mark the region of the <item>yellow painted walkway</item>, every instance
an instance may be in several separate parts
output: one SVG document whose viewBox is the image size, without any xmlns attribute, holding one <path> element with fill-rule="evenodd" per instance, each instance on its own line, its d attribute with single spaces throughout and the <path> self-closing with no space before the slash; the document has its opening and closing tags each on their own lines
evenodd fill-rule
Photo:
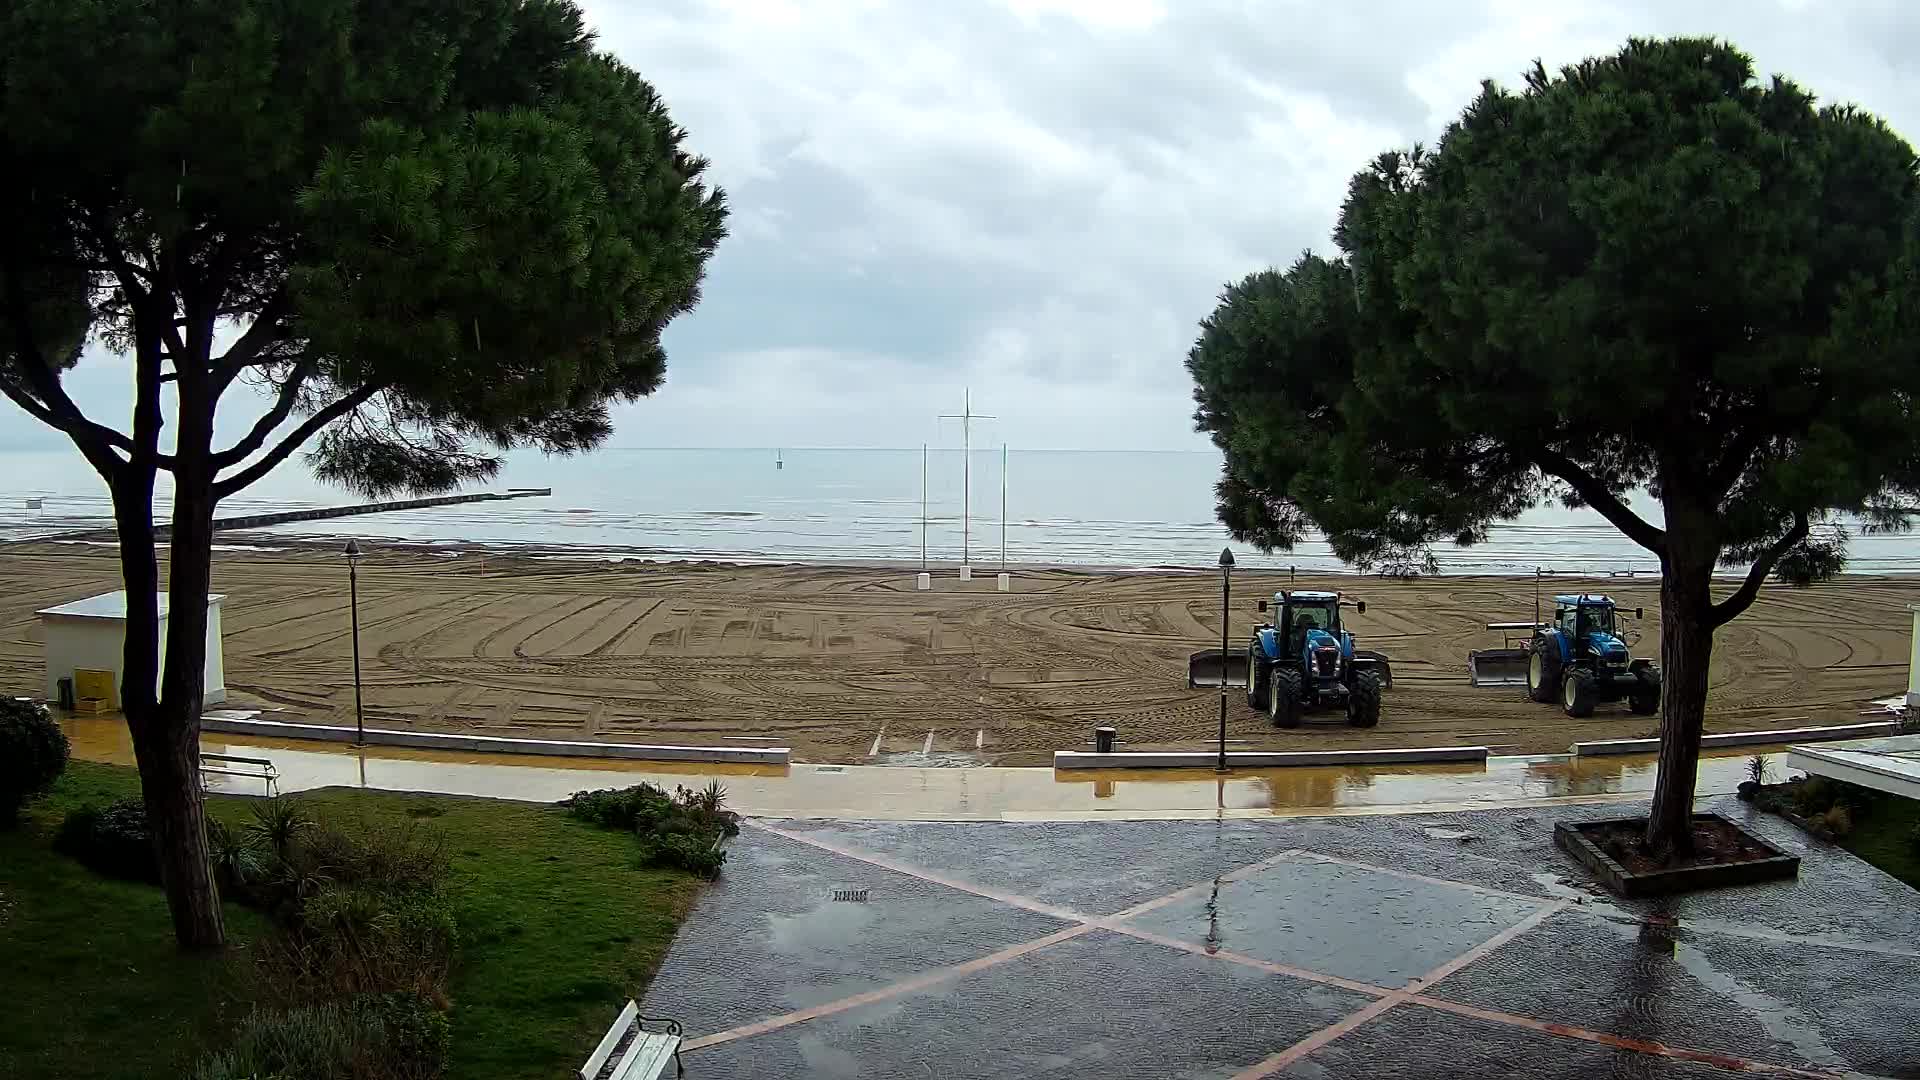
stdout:
<svg viewBox="0 0 1920 1080">
<path fill-rule="evenodd" d="M 720 779 L 732 808 L 750 816 L 890 820 L 1093 820 L 1331 815 L 1426 812 L 1506 806 L 1633 801 L 1651 790 L 1656 764 L 1651 756 L 1574 759 L 1565 756 L 1492 758 L 1487 763 L 1236 770 L 1222 776 L 1207 770 L 1059 771 L 1042 768 L 943 768 L 833 765 L 733 766 L 459 753 L 206 734 L 202 751 L 273 760 L 284 792 L 336 786 L 471 795 L 550 803 L 576 790 L 653 782 L 669 788 Z M 132 765 L 131 739 L 119 717 L 63 720 L 78 759 Z M 1731 792 L 1743 778 L 1754 747 L 1701 759 L 1699 795 Z M 218 775 L 209 779 L 211 789 L 242 794 L 261 794 L 260 781 Z M 1775 758 L 1775 773 L 1784 773 L 1784 756 Z"/>
</svg>

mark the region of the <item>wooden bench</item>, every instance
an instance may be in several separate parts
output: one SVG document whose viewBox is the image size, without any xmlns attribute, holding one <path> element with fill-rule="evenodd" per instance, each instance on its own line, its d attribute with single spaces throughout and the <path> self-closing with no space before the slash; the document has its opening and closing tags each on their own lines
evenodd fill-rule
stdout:
<svg viewBox="0 0 1920 1080">
<path fill-rule="evenodd" d="M 676 1065 L 676 1075 L 685 1075 L 679 1052 L 683 1031 L 677 1021 L 639 1016 L 637 1003 L 630 999 L 593 1053 L 579 1071 L 579 1080 L 654 1080 L 661 1076 L 669 1059 Z M 643 1025 L 649 1023 L 664 1025 L 665 1031 L 648 1032 Z"/>
<path fill-rule="evenodd" d="M 201 753 L 199 757 L 203 788 L 207 775 L 224 775 L 237 776 L 262 781 L 268 798 L 277 797 L 278 791 L 277 769 L 269 759 L 206 753 Z"/>
</svg>

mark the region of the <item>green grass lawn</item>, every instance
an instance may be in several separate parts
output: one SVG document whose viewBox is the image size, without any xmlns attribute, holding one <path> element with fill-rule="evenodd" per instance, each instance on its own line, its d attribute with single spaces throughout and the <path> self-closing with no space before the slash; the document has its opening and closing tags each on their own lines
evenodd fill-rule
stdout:
<svg viewBox="0 0 1920 1080">
<path fill-rule="evenodd" d="M 460 929 L 461 947 L 452 978 L 452 1042 L 449 1078 L 478 1080 L 550 1078 L 577 1069 L 625 999 L 640 994 L 702 883 L 681 872 L 638 869 L 635 838 L 572 821 L 554 808 L 490 800 L 333 789 L 294 796 L 322 819 L 391 827 L 412 821 L 444 837 L 453 868 L 449 893 Z M 138 793 L 138 780 L 130 769 L 74 761 L 51 796 L 31 806 L 23 827 L 0 836 L 0 1078 L 169 1077 L 185 1070 L 251 1008 L 245 946 L 268 929 L 260 915 L 232 904 L 226 908 L 231 947 L 224 956 L 191 956 L 174 951 L 164 900 L 158 888 L 103 878 L 51 850 L 52 832 L 67 809 Z M 208 804 L 215 815 L 236 824 L 249 818 L 248 799 L 216 797 Z"/>
<path fill-rule="evenodd" d="M 1920 848 L 1913 839 L 1916 829 L 1920 829 L 1920 801 L 1885 795 L 1876 800 L 1870 814 L 1863 815 L 1856 821 L 1853 831 L 1840 842 L 1851 853 L 1920 890 Z"/>
</svg>

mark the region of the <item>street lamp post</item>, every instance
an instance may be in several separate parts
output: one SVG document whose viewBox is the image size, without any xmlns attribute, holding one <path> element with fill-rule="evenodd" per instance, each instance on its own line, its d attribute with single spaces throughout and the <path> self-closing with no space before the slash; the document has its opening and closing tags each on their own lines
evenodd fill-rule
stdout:
<svg viewBox="0 0 1920 1080">
<path fill-rule="evenodd" d="M 359 637 L 357 613 L 357 563 L 362 553 L 356 539 L 349 539 L 344 552 L 349 564 L 351 627 L 354 674 L 354 690 L 356 725 L 356 746 L 364 746 L 364 722 L 362 704 Z"/>
<path fill-rule="evenodd" d="M 1227 771 L 1226 731 L 1228 702 L 1228 680 L 1226 674 L 1230 667 L 1230 576 L 1235 561 L 1230 549 L 1223 548 L 1219 558 L 1222 584 L 1222 636 L 1218 739 L 1217 771 L 1223 773 Z"/>
</svg>

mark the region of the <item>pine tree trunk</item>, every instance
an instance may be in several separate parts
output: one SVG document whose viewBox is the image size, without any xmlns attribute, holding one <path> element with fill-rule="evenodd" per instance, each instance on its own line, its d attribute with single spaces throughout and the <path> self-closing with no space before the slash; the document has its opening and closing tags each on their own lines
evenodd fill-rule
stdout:
<svg viewBox="0 0 1920 1080">
<path fill-rule="evenodd" d="M 215 948 L 225 944 L 223 918 L 210 863 L 198 777 L 199 683 L 204 662 L 205 603 L 200 603 L 198 644 L 184 655 L 169 644 L 167 682 L 177 682 L 183 662 L 191 662 L 194 687 L 191 701 L 156 694 L 159 672 L 158 574 L 152 518 L 153 474 L 131 469 L 114 490 L 116 525 L 119 532 L 123 582 L 127 591 L 126 637 L 123 652 L 122 710 L 130 729 L 151 833 L 178 945 L 191 949 Z M 181 588 L 181 572 L 195 562 L 191 550 L 182 550 L 176 539 L 170 564 L 172 588 Z M 180 636 L 182 609 L 170 603 L 169 638 Z M 210 542 L 200 545 L 203 577 L 210 557 Z"/>
<path fill-rule="evenodd" d="M 1710 586 L 1714 560 L 1666 559 L 1661 590 L 1661 664 L 1662 670 L 1661 743 L 1657 777 L 1646 833 L 1647 847 L 1658 856 L 1690 855 L 1693 849 L 1691 823 L 1708 685 L 1713 633 Z"/>
<path fill-rule="evenodd" d="M 128 715 L 139 767 L 148 821 L 177 942 L 184 949 L 215 949 L 225 944 L 223 914 L 210 863 L 198 774 L 199 722 L 172 703 L 154 703 L 146 716 Z"/>
</svg>

